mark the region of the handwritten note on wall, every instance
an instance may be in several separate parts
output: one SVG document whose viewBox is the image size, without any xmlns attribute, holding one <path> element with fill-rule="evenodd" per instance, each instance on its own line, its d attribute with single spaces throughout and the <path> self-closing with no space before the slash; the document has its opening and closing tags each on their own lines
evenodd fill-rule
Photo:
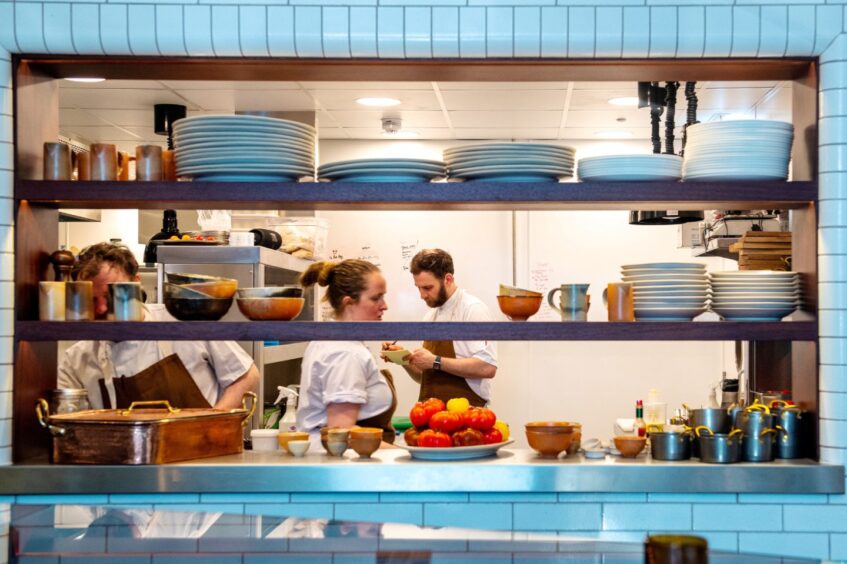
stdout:
<svg viewBox="0 0 847 564">
<path fill-rule="evenodd" d="M 554 287 L 554 283 L 552 282 L 553 270 L 549 262 L 536 262 L 530 270 L 530 275 L 531 289 L 540 292 L 544 295 L 542 306 L 539 311 L 532 319 L 539 321 L 554 321 L 558 319 L 555 311 L 546 304 L 546 294 Z"/>
<path fill-rule="evenodd" d="M 405 272 L 410 270 L 411 259 L 418 253 L 419 242 L 417 240 L 413 242 L 409 241 L 401 241 L 400 245 L 401 253 L 401 270 Z"/>
</svg>

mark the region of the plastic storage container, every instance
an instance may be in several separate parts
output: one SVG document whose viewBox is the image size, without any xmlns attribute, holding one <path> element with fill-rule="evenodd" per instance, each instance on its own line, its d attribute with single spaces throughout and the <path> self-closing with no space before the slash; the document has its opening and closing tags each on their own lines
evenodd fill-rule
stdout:
<svg viewBox="0 0 847 564">
<path fill-rule="evenodd" d="M 315 217 L 298 217 L 294 218 L 286 218 L 273 221 L 270 226 L 279 233 L 282 238 L 282 245 L 279 250 L 301 258 L 313 260 L 322 260 L 326 258 L 326 253 L 329 224 L 327 219 Z"/>
</svg>

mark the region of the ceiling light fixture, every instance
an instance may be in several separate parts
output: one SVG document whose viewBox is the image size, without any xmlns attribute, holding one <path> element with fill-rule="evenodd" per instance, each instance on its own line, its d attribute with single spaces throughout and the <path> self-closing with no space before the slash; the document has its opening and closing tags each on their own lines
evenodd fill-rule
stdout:
<svg viewBox="0 0 847 564">
<path fill-rule="evenodd" d="M 364 97 L 356 99 L 356 102 L 361 105 L 371 107 L 390 107 L 400 105 L 401 101 L 397 99 L 385 97 Z"/>
<path fill-rule="evenodd" d="M 639 101 L 637 95 L 632 97 L 617 97 L 608 99 L 607 102 L 612 105 L 617 106 L 630 106 L 634 107 L 638 106 Z"/>
<path fill-rule="evenodd" d="M 606 139 L 627 139 L 633 137 L 633 133 L 629 131 L 621 130 L 608 130 L 606 131 L 598 131 L 594 132 L 594 136 L 599 138 Z"/>
<path fill-rule="evenodd" d="M 105 78 L 95 77 L 71 77 L 65 79 L 72 82 L 87 83 L 95 83 L 102 82 L 106 80 Z"/>
</svg>

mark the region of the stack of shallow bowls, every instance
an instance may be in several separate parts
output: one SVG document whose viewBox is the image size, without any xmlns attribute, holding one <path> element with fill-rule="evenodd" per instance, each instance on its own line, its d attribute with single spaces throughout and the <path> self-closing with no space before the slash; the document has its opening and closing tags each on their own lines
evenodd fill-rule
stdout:
<svg viewBox="0 0 847 564">
<path fill-rule="evenodd" d="M 575 148 L 549 144 L 516 143 L 489 143 L 448 148 L 444 152 L 444 158 L 450 178 L 468 180 L 482 180 L 504 182 L 556 182 L 561 178 L 572 177 L 575 160 Z"/>
<path fill-rule="evenodd" d="M 590 157 L 580 159 L 578 165 L 579 180 L 597 182 L 634 181 L 671 181 L 680 179 L 683 159 L 677 155 L 655 154 L 646 154 L 642 155 L 614 155 Z"/>
<path fill-rule="evenodd" d="M 251 115 L 216 115 L 185 118 L 174 122 L 174 134 L 177 175 L 203 181 L 293 181 L 305 176 L 313 177 L 316 130 L 312 126 L 294 121 Z"/>
<path fill-rule="evenodd" d="M 663 321 L 688 321 L 705 311 L 709 293 L 709 281 L 706 272 L 705 265 L 697 263 L 669 263 L 647 263 L 627 265 L 622 266 L 622 281 L 633 284 L 634 306 L 636 320 Z"/>
<path fill-rule="evenodd" d="M 793 138 L 793 125 L 787 122 L 764 120 L 739 120 L 696 124 L 688 128 L 682 177 L 686 180 L 785 180 L 788 176 L 788 168 Z"/>
<path fill-rule="evenodd" d="M 321 165 L 318 170 L 319 178 L 335 181 L 354 182 L 425 182 L 446 176 L 445 166 L 443 162 L 430 160 L 406 158 L 373 158 L 342 161 Z"/>
<path fill-rule="evenodd" d="M 566 421 L 545 421 L 541 422 L 530 422 L 525 425 L 525 430 L 529 445 L 543 457 L 556 457 L 567 450 L 571 443 L 574 437 L 574 424 Z"/>
<path fill-rule="evenodd" d="M 743 321 L 776 321 L 790 314 L 801 305 L 798 272 L 765 271 L 711 272 L 711 283 L 713 290 L 711 309 L 728 320 Z"/>
<path fill-rule="evenodd" d="M 223 278 L 197 274 L 173 273 L 167 273 L 169 282 L 164 284 L 163 293 L 165 306 L 168 312 L 177 319 L 184 321 L 217 321 L 228 312 L 237 288 L 237 281 L 233 279 Z"/>
<path fill-rule="evenodd" d="M 304 305 L 303 290 L 300 286 L 291 285 L 289 286 L 246 288 L 238 289 L 237 305 L 242 314 L 250 320 L 265 321 L 286 321 L 294 319 L 301 313 Z"/>
</svg>

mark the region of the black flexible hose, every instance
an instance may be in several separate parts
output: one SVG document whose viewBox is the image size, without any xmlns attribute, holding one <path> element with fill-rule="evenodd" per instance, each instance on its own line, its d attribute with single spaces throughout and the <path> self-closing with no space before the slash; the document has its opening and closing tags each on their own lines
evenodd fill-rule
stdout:
<svg viewBox="0 0 847 564">
<path fill-rule="evenodd" d="M 692 81 L 686 82 L 685 89 L 685 95 L 687 102 L 686 119 L 686 123 L 683 128 L 683 135 L 681 155 L 684 155 L 685 148 L 687 141 L 687 128 L 691 125 L 698 123 L 697 116 L 697 104 L 698 102 L 695 90 L 696 82 Z"/>
<path fill-rule="evenodd" d="M 675 108 L 679 83 L 677 82 L 666 82 L 666 96 L 665 103 L 667 110 L 665 121 L 665 154 L 675 155 L 674 147 L 675 143 L 674 131 L 675 127 Z"/>
<path fill-rule="evenodd" d="M 660 116 L 662 115 L 663 108 L 657 99 L 658 97 L 658 83 L 651 83 L 650 93 L 651 113 L 651 138 L 653 149 L 653 153 L 657 154 L 661 153 Z"/>
</svg>

